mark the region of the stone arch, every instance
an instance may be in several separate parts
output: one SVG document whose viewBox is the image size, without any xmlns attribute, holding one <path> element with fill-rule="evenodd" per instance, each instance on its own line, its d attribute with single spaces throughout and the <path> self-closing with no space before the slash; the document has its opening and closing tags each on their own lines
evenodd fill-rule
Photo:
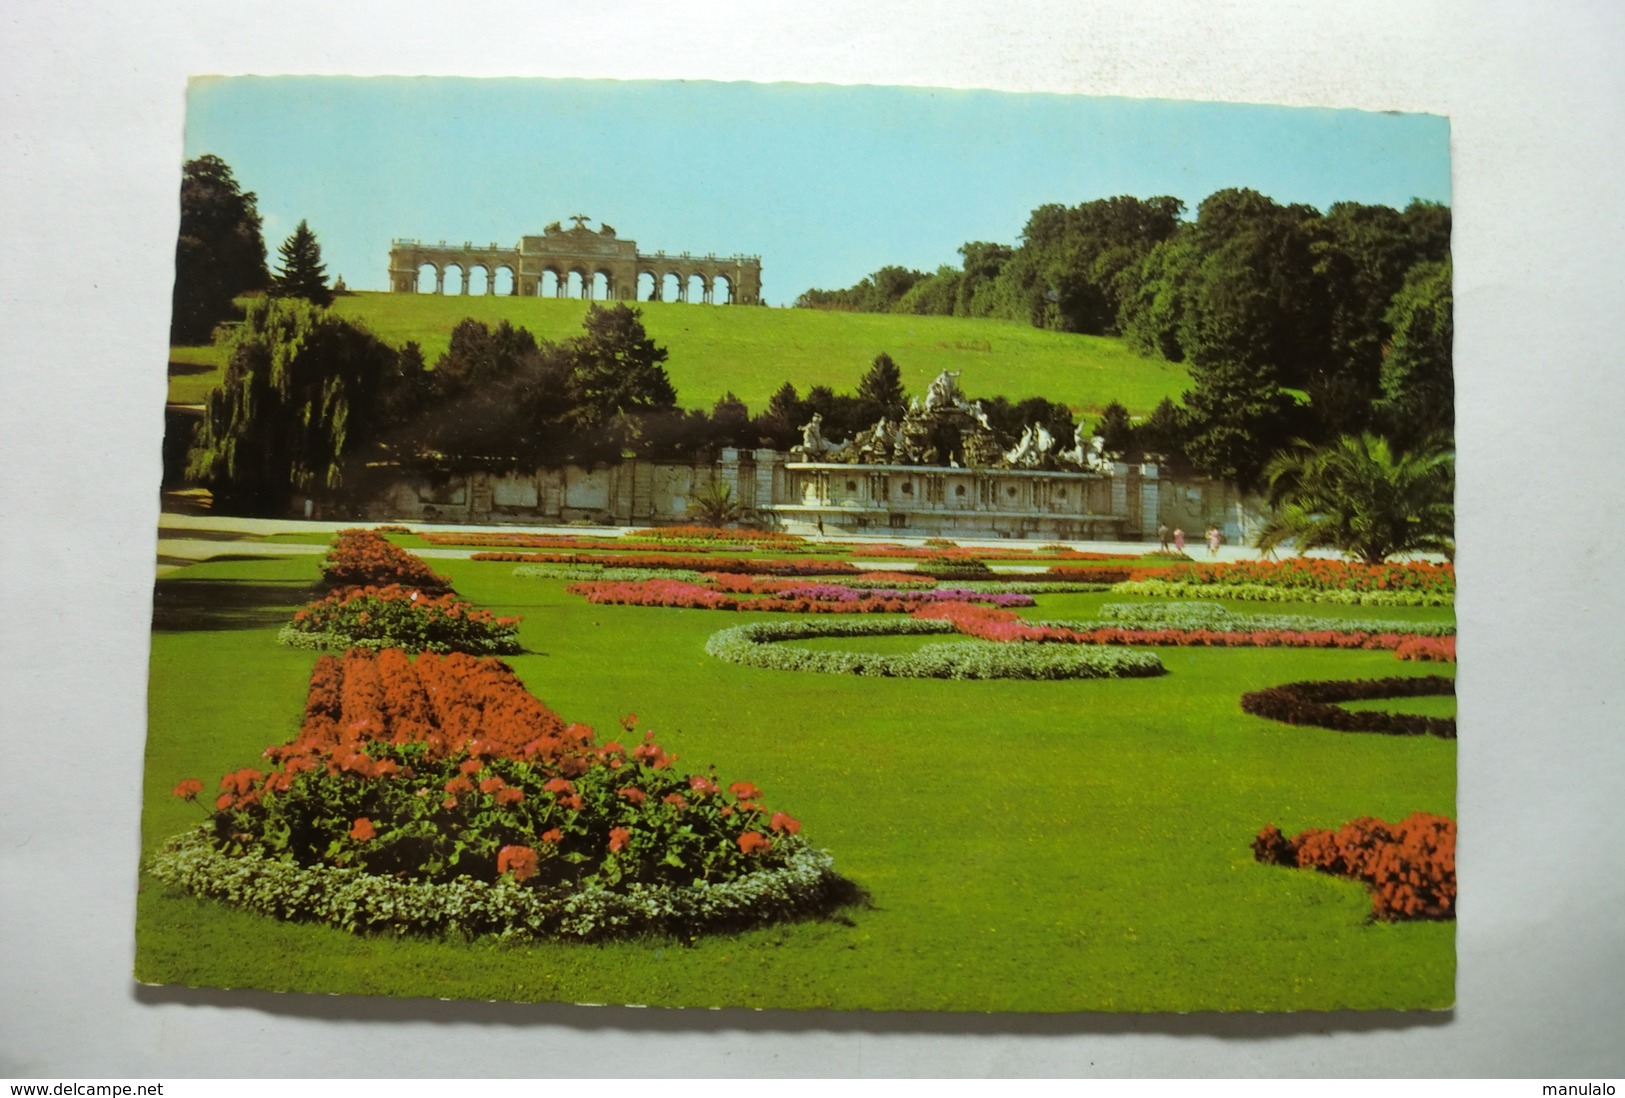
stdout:
<svg viewBox="0 0 1625 1098">
<path fill-rule="evenodd" d="M 491 273 L 489 267 L 483 262 L 469 264 L 466 272 L 464 282 L 464 293 L 484 295 L 491 293 Z"/>
<path fill-rule="evenodd" d="M 542 297 L 560 297 L 564 296 L 561 277 L 558 271 L 550 267 L 544 269 L 538 280 L 538 295 Z"/>
<path fill-rule="evenodd" d="M 416 284 L 416 293 L 441 293 L 441 285 L 442 273 L 440 267 L 434 263 L 426 261 L 418 266 Z"/>
<path fill-rule="evenodd" d="M 584 270 L 579 267 L 570 269 L 563 277 L 564 292 L 561 296 L 584 299 L 586 295 L 587 283 L 587 276 Z"/>
<path fill-rule="evenodd" d="M 735 294 L 733 281 L 727 274 L 716 274 L 711 281 L 711 302 L 718 304 L 733 304 L 735 300 Z"/>
<path fill-rule="evenodd" d="M 684 279 L 685 291 L 684 299 L 690 303 L 699 302 L 710 303 L 710 282 L 702 273 L 695 271 L 686 275 Z"/>
<path fill-rule="evenodd" d="M 588 300 L 603 301 L 613 300 L 615 296 L 615 286 L 612 272 L 602 268 L 598 268 L 585 279 L 585 285 Z"/>
<path fill-rule="evenodd" d="M 661 287 L 661 299 L 665 301 L 676 302 L 683 300 L 682 291 L 682 280 L 680 275 L 674 271 L 668 269 L 659 275 Z"/>
<path fill-rule="evenodd" d="M 445 265 L 442 270 L 441 287 L 439 292 L 456 295 L 467 293 L 467 280 L 465 268 L 459 262 L 452 262 Z"/>
<path fill-rule="evenodd" d="M 490 292 L 499 295 L 511 296 L 517 293 L 517 288 L 514 267 L 504 264 L 495 267 L 492 271 L 490 287 Z"/>
<path fill-rule="evenodd" d="M 641 301 L 657 301 L 661 300 L 660 290 L 661 286 L 660 276 L 652 270 L 645 269 L 638 271 L 636 286 L 635 299 Z"/>
</svg>

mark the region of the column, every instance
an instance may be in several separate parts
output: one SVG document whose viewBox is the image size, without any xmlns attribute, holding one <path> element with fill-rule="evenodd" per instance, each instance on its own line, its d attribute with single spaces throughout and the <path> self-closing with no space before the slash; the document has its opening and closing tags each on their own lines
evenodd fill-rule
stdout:
<svg viewBox="0 0 1625 1098">
<path fill-rule="evenodd" d="M 444 294 L 444 270 L 436 266 L 435 277 L 435 294 Z"/>
<path fill-rule="evenodd" d="M 770 448 L 758 448 L 753 451 L 756 478 L 755 489 L 755 506 L 760 509 L 780 502 L 775 492 L 775 486 L 778 464 L 780 457 L 777 451 Z"/>
<path fill-rule="evenodd" d="M 1129 466 L 1120 462 L 1113 462 L 1111 469 L 1111 514 L 1116 517 L 1126 517 L 1128 513 L 1128 478 Z"/>
<path fill-rule="evenodd" d="M 1155 535 L 1158 522 L 1159 494 L 1159 467 L 1154 463 L 1145 463 L 1140 465 L 1140 533 L 1143 538 L 1149 539 Z"/>
<path fill-rule="evenodd" d="M 721 483 L 728 488 L 732 498 L 737 500 L 740 496 L 739 486 L 739 449 L 730 447 L 721 449 L 718 467 Z"/>
</svg>

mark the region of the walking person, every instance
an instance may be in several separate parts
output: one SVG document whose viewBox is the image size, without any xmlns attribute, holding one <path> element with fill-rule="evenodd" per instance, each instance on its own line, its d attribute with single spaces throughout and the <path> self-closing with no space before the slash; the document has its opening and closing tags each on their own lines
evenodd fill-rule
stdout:
<svg viewBox="0 0 1625 1098">
<path fill-rule="evenodd" d="M 1185 535 L 1182 528 L 1175 528 L 1173 535 L 1175 551 L 1183 554 L 1185 545 Z"/>
<path fill-rule="evenodd" d="M 1157 530 L 1159 541 L 1159 550 L 1162 552 L 1168 552 L 1170 547 L 1170 530 L 1166 523 L 1159 523 Z"/>
<path fill-rule="evenodd" d="M 1216 557 L 1222 540 L 1222 534 L 1219 528 L 1215 525 L 1208 528 L 1207 533 L 1207 542 L 1210 557 Z"/>
</svg>

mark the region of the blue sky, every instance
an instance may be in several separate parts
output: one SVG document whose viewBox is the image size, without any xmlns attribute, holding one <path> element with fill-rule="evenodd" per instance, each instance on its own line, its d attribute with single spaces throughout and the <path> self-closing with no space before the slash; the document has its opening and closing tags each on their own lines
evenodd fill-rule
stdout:
<svg viewBox="0 0 1625 1098">
<path fill-rule="evenodd" d="M 1191 210 L 1212 191 L 1237 185 L 1322 209 L 1340 199 L 1403 206 L 1414 197 L 1449 202 L 1449 126 L 1443 117 L 1322 109 L 910 88 L 692 82 L 415 78 L 246 77 L 194 79 L 189 92 L 185 145 L 187 159 L 210 152 L 229 162 L 241 186 L 257 193 L 270 257 L 301 218 L 317 233 L 329 270 L 356 289 L 384 289 L 390 238 L 513 243 L 575 213 L 607 222 L 646 251 L 762 255 L 764 300 L 786 305 L 807 287 L 844 287 L 886 263 L 929 269 L 958 262 L 956 248 L 968 239 L 1015 243 L 1031 209 L 1048 202 L 1070 205 L 1117 194 L 1178 196 Z"/>
</svg>

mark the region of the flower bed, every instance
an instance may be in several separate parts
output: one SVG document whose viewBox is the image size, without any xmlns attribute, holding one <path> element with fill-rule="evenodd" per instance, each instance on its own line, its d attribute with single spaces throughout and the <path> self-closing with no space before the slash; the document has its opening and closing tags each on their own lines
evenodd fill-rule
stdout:
<svg viewBox="0 0 1625 1098">
<path fill-rule="evenodd" d="M 451 580 L 434 572 L 419 558 L 399 548 L 373 531 L 364 529 L 347 529 L 340 532 L 321 566 L 324 584 L 330 587 L 382 587 L 394 584 L 431 593 L 440 593 L 451 590 Z"/>
<path fill-rule="evenodd" d="M 788 547 L 808 544 L 805 538 L 785 532 L 736 528 L 724 528 L 695 525 L 648 528 L 632 531 L 630 536 L 654 541 L 669 542 L 714 542 L 728 544 L 768 544 L 777 547 Z"/>
<path fill-rule="evenodd" d="M 495 532 L 447 533 L 423 534 L 431 544 L 440 545 L 520 549 L 525 548 L 567 550 L 584 550 L 596 552 L 653 551 L 662 553 L 705 554 L 731 551 L 752 552 L 751 546 L 669 544 L 645 539 Z"/>
<path fill-rule="evenodd" d="M 929 538 L 923 546 L 905 546 L 884 544 L 860 547 L 853 550 L 867 556 L 882 559 L 909 559 L 943 561 L 1024 561 L 1050 559 L 1061 559 L 1079 561 L 1121 561 L 1138 559 L 1139 553 L 1124 554 L 1083 551 L 1060 545 L 1035 548 L 1002 547 L 988 548 L 964 547 L 952 545 L 932 545 Z"/>
<path fill-rule="evenodd" d="M 516 634 L 520 618 L 498 617 L 450 594 L 432 596 L 397 584 L 380 587 L 350 587 L 337 590 L 297 611 L 292 622 L 277 634 L 281 643 L 298 647 L 338 649 L 395 647 L 411 651 L 464 652 L 479 655 L 511 654 L 522 650 Z"/>
<path fill-rule="evenodd" d="M 1448 606 L 1453 604 L 1453 595 L 1404 591 L 1317 590 L 1308 588 L 1289 588 L 1247 584 L 1226 585 L 1221 588 L 1172 583 L 1155 580 L 1138 580 L 1117 583 L 1113 589 L 1119 594 L 1142 597 L 1187 598 L 1222 598 L 1240 601 L 1323 603 L 1345 605 L 1394 606 Z"/>
<path fill-rule="evenodd" d="M 652 570 L 694 569 L 696 561 L 679 556 L 546 553 L 480 552 L 472 555 L 472 560 L 543 564 L 591 564 Z M 714 571 L 760 575 L 805 576 L 858 573 L 858 569 L 845 561 L 722 558 L 708 559 L 703 562 L 705 569 Z"/>
<path fill-rule="evenodd" d="M 1035 576 L 1034 580 L 1068 580 L 1110 585 L 1125 582 L 1132 573 L 1128 569 L 1112 567 L 1080 567 L 1052 566 L 1043 573 Z"/>
<path fill-rule="evenodd" d="M 739 781 L 724 789 L 713 774 L 684 773 L 648 733 L 632 747 L 597 741 L 591 729 L 566 723 L 525 690 L 504 663 L 460 654 L 408 656 L 396 649 L 321 657 L 312 676 L 304 722 L 293 742 L 266 750 L 270 770 L 244 769 L 224 776 L 206 831 L 171 844 L 152 869 L 162 879 L 288 918 L 314 918 L 354 928 L 461 929 L 544 936 L 588 937 L 754 921 L 824 908 L 849 894 L 823 854 L 807 848 L 797 820 L 765 807 L 760 789 Z M 202 784 L 190 779 L 175 794 L 195 800 Z"/>
<path fill-rule="evenodd" d="M 1344 710 L 1336 702 L 1455 694 L 1455 680 L 1438 675 L 1364 680 L 1334 680 L 1290 683 L 1242 695 L 1241 708 L 1249 714 L 1292 724 L 1327 728 L 1338 731 L 1406 735 L 1431 735 L 1452 739 L 1456 737 L 1456 723 L 1453 718 L 1429 717 L 1409 714 Z"/>
<path fill-rule="evenodd" d="M 706 644 L 708 654 L 729 662 L 766 669 L 899 678 L 990 679 L 1063 679 L 1156 676 L 1165 671 L 1155 654 L 1103 648 L 1061 648 L 1032 645 L 992 646 L 963 643 L 931 644 L 906 654 L 882 654 L 786 647 L 778 642 L 828 637 L 855 637 L 952 633 L 951 623 L 923 618 L 881 620 L 768 622 L 738 626 L 715 633 Z"/>
<path fill-rule="evenodd" d="M 1456 662 L 1456 639 L 1454 635 L 1438 637 L 1421 636 L 1407 637 L 1395 650 L 1395 657 L 1402 660 L 1436 662 Z"/>
<path fill-rule="evenodd" d="M 204 898 L 220 900 L 284 920 L 321 922 L 354 932 L 475 935 L 492 934 L 511 939 L 601 939 L 651 933 L 685 936 L 697 931 L 722 931 L 817 915 L 858 898 L 851 885 L 835 875 L 829 853 L 803 845 L 786 853 L 780 866 L 749 871 L 730 880 L 664 885 L 631 884 L 619 890 L 591 886 L 569 891 L 544 891 L 505 873 L 492 882 L 468 877 L 440 884 L 325 865 L 302 865 L 273 859 L 255 850 L 236 857 L 219 849 L 204 829 L 172 839 L 153 864 L 155 876 Z"/>
<path fill-rule="evenodd" d="M 1456 822 L 1450 818 L 1417 812 L 1396 825 L 1368 816 L 1351 821 L 1338 830 L 1309 829 L 1289 840 L 1273 825 L 1266 826 L 1252 842 L 1255 860 L 1266 864 L 1307 868 L 1364 881 L 1373 891 L 1373 916 L 1381 920 L 1454 918 L 1457 889 L 1455 868 Z"/>
<path fill-rule="evenodd" d="M 1441 637 L 1454 635 L 1454 622 L 1411 621 L 1370 619 L 1329 619 L 1306 615 L 1268 614 L 1238 614 L 1214 602 L 1189 601 L 1173 604 L 1143 603 L 1108 604 L 1100 608 L 1100 618 L 1126 628 L 1242 631 L 1355 632 L 1373 634 L 1396 633 L 1419 637 Z"/>
<path fill-rule="evenodd" d="M 624 568 L 595 564 L 526 564 L 515 567 L 512 574 L 517 577 L 585 581 L 619 581 L 670 580 L 698 584 L 705 580 L 700 572 L 689 569 L 666 569 Z"/>
<path fill-rule="evenodd" d="M 736 579 L 713 586 L 657 579 L 634 582 L 585 582 L 571 584 L 564 589 L 593 603 L 693 609 L 787 613 L 903 613 L 922 604 L 950 602 L 985 602 L 1000 606 L 1034 606 L 1032 597 L 1020 594 L 988 594 L 952 589 L 921 591 L 865 591 L 837 585 L 778 580 L 759 583 Z M 736 598 L 735 593 L 762 597 Z"/>
<path fill-rule="evenodd" d="M 1222 589 L 1223 598 L 1322 601 L 1401 605 L 1450 605 L 1454 600 L 1455 582 L 1453 565 L 1415 562 L 1376 565 L 1306 558 L 1283 561 L 1253 561 L 1132 568 L 1124 580 L 1135 594 L 1161 595 L 1175 592 L 1189 595 L 1192 589 Z"/>
<path fill-rule="evenodd" d="M 1204 647 L 1272 647 L 1394 650 L 1407 638 L 1401 634 L 1325 629 L 1300 631 L 1272 629 L 1149 628 L 1133 626 L 1098 625 L 1093 623 L 1029 621 L 1002 609 L 947 603 L 915 609 L 913 617 L 948 621 L 963 634 L 990 641 L 1066 644 Z"/>
</svg>

